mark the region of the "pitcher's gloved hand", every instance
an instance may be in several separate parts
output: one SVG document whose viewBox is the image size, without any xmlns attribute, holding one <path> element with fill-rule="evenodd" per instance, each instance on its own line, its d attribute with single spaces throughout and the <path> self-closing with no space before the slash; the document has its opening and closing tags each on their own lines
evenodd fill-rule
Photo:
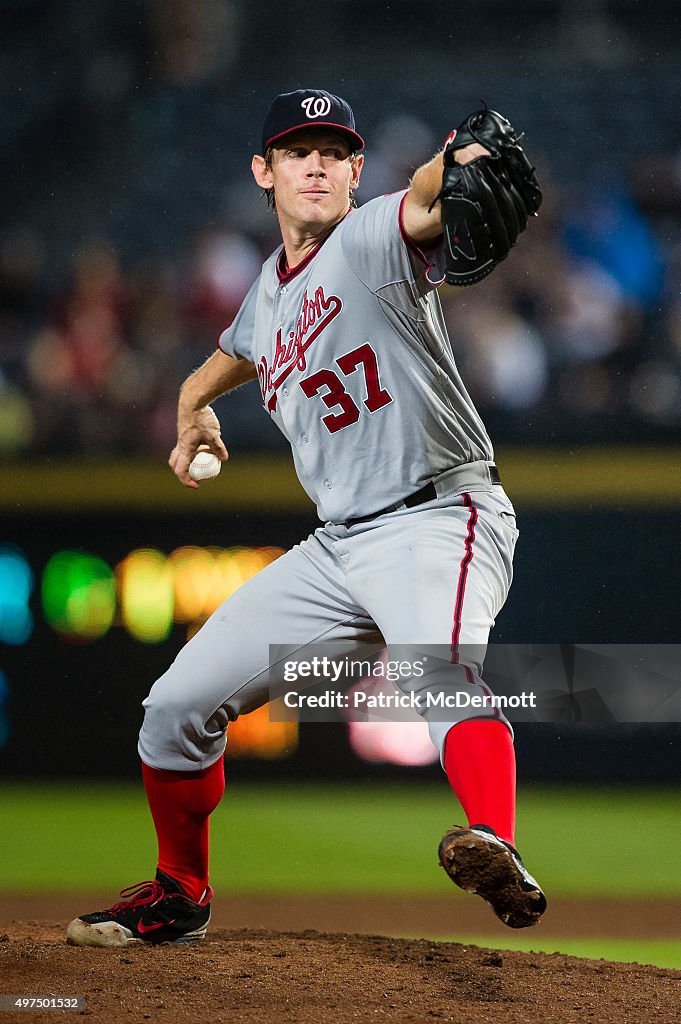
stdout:
<svg viewBox="0 0 681 1024">
<path fill-rule="evenodd" d="M 453 285 L 471 285 L 487 276 L 508 253 L 527 224 L 528 216 L 536 214 L 542 199 L 541 189 L 532 166 L 519 143 L 522 137 L 500 113 L 484 108 L 469 115 L 448 141 L 443 154 L 444 167 L 442 188 L 437 198 L 441 201 L 441 219 L 443 228 L 446 268 L 445 281 Z M 462 165 L 455 161 L 456 151 L 476 142 L 486 148 L 490 155 L 482 156 Z"/>
</svg>

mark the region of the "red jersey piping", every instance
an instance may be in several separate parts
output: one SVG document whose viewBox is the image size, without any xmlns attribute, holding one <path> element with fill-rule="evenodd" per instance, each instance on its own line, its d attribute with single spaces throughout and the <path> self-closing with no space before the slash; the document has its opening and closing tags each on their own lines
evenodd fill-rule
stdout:
<svg viewBox="0 0 681 1024">
<path fill-rule="evenodd" d="M 426 266 L 426 278 L 432 284 L 437 285 L 443 283 L 444 279 L 444 274 L 437 280 L 430 279 L 429 272 L 433 265 L 415 240 L 411 238 L 405 227 L 403 209 L 406 198 L 408 194 L 408 189 L 404 194 L 400 203 L 398 216 L 400 232 L 404 241 L 407 246 Z"/>
</svg>

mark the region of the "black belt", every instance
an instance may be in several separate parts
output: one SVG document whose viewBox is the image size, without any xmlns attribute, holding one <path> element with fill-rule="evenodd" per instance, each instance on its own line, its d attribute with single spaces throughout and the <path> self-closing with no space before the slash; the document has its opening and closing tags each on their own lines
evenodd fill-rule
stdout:
<svg viewBox="0 0 681 1024">
<path fill-rule="evenodd" d="M 404 507 L 412 508 L 433 500 L 437 498 L 436 486 L 431 481 L 418 491 L 410 495 L 401 502 L 389 506 L 371 514 L 347 520 L 343 525 L 349 528 L 357 524 L 370 521 L 382 515 L 393 512 Z M 489 473 L 492 484 L 502 484 L 498 468 L 495 464 L 488 464 Z"/>
</svg>

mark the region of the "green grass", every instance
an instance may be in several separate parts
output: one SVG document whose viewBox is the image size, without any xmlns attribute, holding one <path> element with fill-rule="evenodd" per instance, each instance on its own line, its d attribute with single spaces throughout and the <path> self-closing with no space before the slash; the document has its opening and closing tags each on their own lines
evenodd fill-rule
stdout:
<svg viewBox="0 0 681 1024">
<path fill-rule="evenodd" d="M 212 877 L 215 884 L 234 892 L 441 893 L 442 874 L 436 869 L 436 842 L 447 825 L 463 817 L 446 784 L 421 786 L 259 786 L 229 783 L 224 801 L 212 819 Z M 681 896 L 681 831 L 678 827 L 679 797 L 671 791 L 533 789 L 520 793 L 518 844 L 529 867 L 554 896 L 637 896 L 656 897 Z M 6 784 L 0 794 L 0 889 L 28 890 L 111 889 L 151 874 L 155 857 L 155 841 L 141 786 L 75 783 L 55 785 Z"/>
<path fill-rule="evenodd" d="M 499 950 L 512 950 L 564 954 L 596 960 L 602 959 L 610 961 L 651 965 L 679 970 L 681 966 L 681 941 L 669 940 L 598 938 L 585 938 L 537 939 L 533 937 L 514 936 L 502 942 L 496 937 L 458 935 L 454 937 L 444 936 L 431 936 L 436 941 L 451 941 Z M 424 937 L 405 935 L 405 938 Z"/>
</svg>

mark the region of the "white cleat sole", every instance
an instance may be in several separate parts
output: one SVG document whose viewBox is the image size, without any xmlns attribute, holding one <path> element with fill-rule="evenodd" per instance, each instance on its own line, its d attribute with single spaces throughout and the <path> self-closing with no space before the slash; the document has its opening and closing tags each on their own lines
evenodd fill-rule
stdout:
<svg viewBox="0 0 681 1024">
<path fill-rule="evenodd" d="M 78 918 L 70 922 L 67 929 L 67 942 L 74 945 L 85 946 L 124 948 L 133 945 L 142 943 L 142 939 L 134 937 L 128 929 L 113 921 L 96 924 L 89 924 Z"/>
<path fill-rule="evenodd" d="M 163 943 L 157 943 L 134 936 L 130 930 L 114 921 L 92 924 L 77 918 L 70 922 L 67 928 L 66 938 L 68 943 L 73 945 L 109 948 L 124 948 L 139 944 L 150 945 L 157 944 L 188 945 L 204 941 L 206 937 L 208 922 L 200 928 Z"/>
</svg>

